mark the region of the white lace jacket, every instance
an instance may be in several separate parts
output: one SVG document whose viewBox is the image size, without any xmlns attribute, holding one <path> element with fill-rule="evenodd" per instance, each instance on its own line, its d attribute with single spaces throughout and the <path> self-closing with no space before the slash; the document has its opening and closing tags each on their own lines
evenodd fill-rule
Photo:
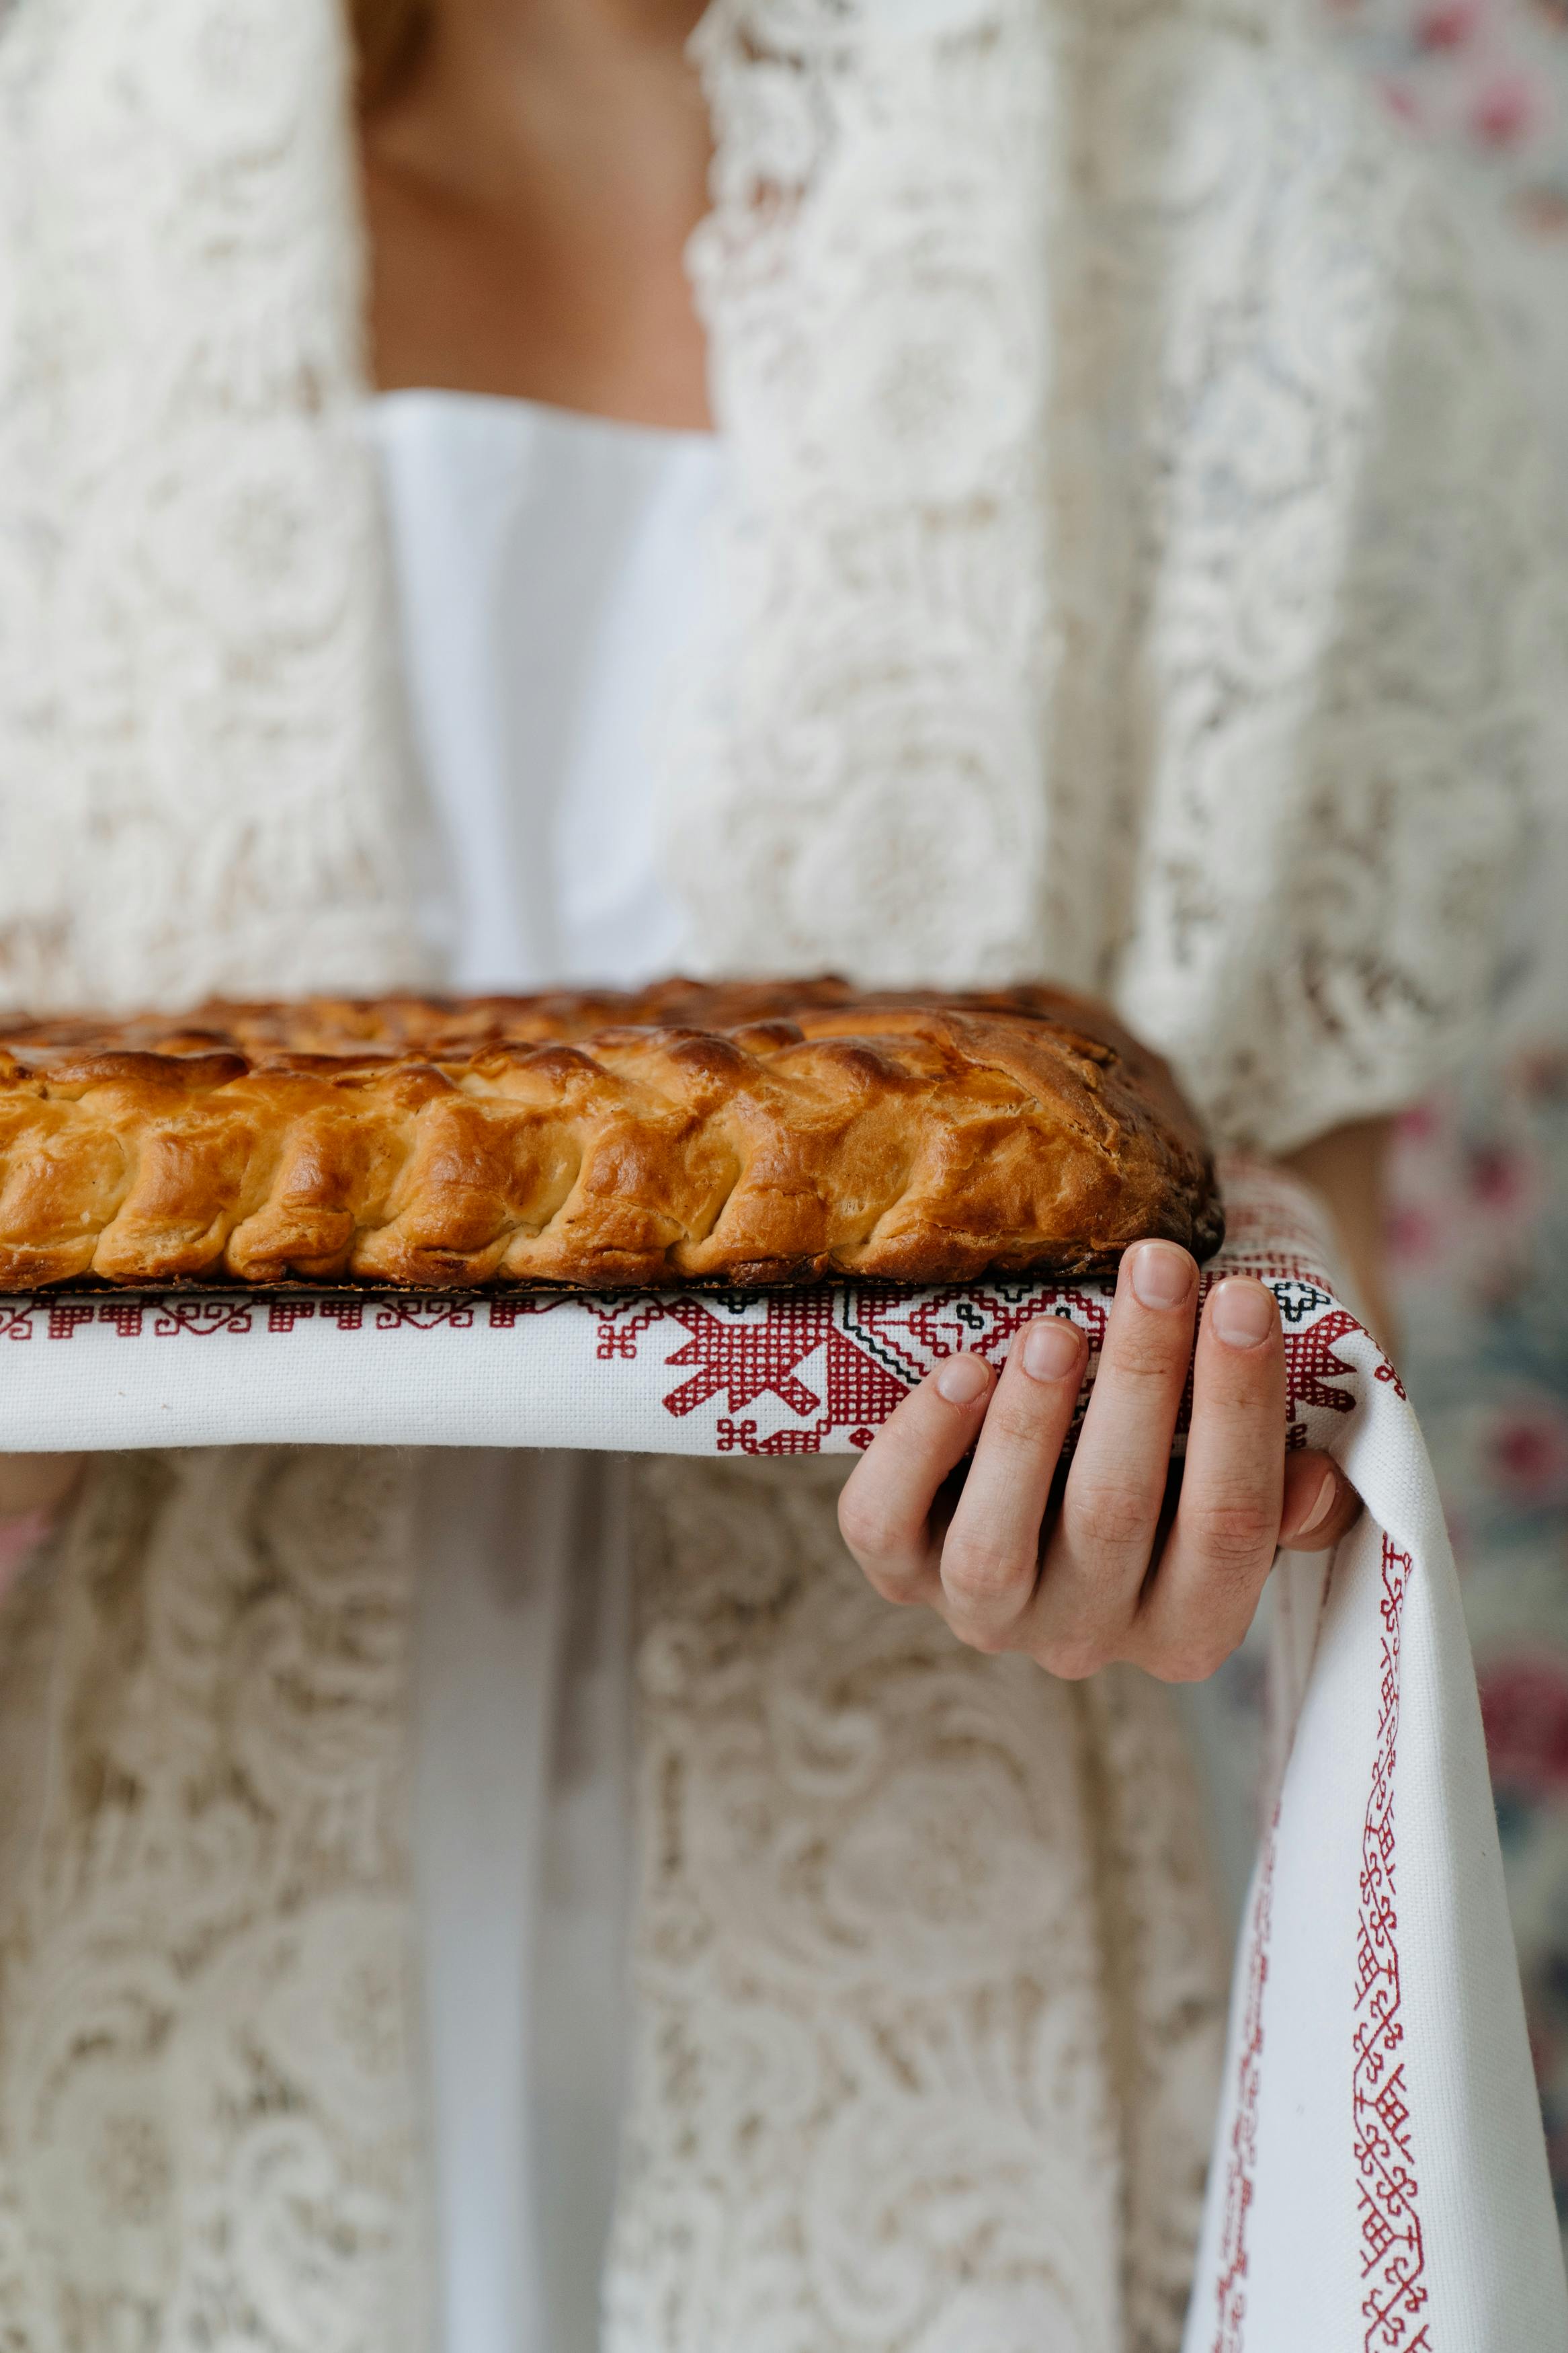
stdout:
<svg viewBox="0 0 1568 2353">
<path fill-rule="evenodd" d="M 1278 0 L 718 0 L 698 37 L 718 130 L 714 207 L 692 254 L 732 466 L 721 632 L 687 680 L 668 746 L 665 849 L 700 967 L 842 967 L 883 980 L 1056 974 L 1108 993 L 1177 1060 L 1220 1129 L 1277 1146 L 1410 1096 L 1475 1028 L 1497 983 L 1542 747 L 1552 628 L 1540 475 L 1455 253 L 1415 167 L 1298 42 Z M 184 998 L 297 981 L 371 987 L 416 972 L 410 840 L 374 486 L 359 440 L 361 267 L 334 0 L 18 0 L 0 33 L 0 993 L 37 1002 Z"/>
<path fill-rule="evenodd" d="M 1220 1124 L 1281 1144 L 1414 1091 L 1485 1008 L 1528 818 L 1549 610 L 1531 459 L 1416 176 L 1257 0 L 714 0 L 700 43 L 719 132 L 714 210 L 694 253 L 732 467 L 723 631 L 687 680 L 668 744 L 666 842 L 698 961 L 943 978 L 1053 970 L 1108 989 L 1176 1056 Z M 643 1497 L 668 1558 L 648 1583 L 640 1774 L 660 1835 L 644 1841 L 638 2049 L 605 2345 L 890 2353 L 1167 2353 L 1178 2332 L 1219 2000 L 1188 1812 L 1141 1680 L 1070 1695 L 877 1605 L 832 1539 L 831 1493 L 757 1492 L 731 1467 L 658 1465 Z M 414 814 L 405 790 L 372 472 L 359 438 L 361 262 L 335 0 L 0 0 L 0 999 L 125 1000 L 412 977 Z M 410 1987 L 405 1708 L 415 1533 L 408 1459 L 304 1450 L 111 1458 L 4 1625 L 0 1680 L 0 2337 L 19 2349 L 392 2353 L 429 2341 Z"/>
</svg>

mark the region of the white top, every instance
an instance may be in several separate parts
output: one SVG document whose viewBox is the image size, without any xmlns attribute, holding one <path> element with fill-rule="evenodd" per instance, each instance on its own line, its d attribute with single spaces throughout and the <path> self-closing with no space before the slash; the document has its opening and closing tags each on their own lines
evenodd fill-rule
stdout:
<svg viewBox="0 0 1568 2353">
<path fill-rule="evenodd" d="M 371 412 L 384 466 L 416 749 L 436 807 L 443 860 L 426 911 L 456 990 L 526 989 L 571 983 L 627 983 L 671 969 L 679 959 L 679 918 L 654 875 L 651 819 L 654 751 L 678 662 L 700 617 L 704 576 L 702 525 L 715 500 L 721 466 L 713 437 L 624 425 L 510 399 L 411 390 L 383 396 Z"/>
<path fill-rule="evenodd" d="M 629 1573 L 618 1465 L 604 1456 L 447 1453 L 427 1459 L 416 1669 L 416 1845 L 441 2277 L 442 2353 L 595 2353 L 598 2281 L 614 2199 L 624 2055 L 626 1915 L 631 1865 Z M 524 989 L 564 982 L 636 982 L 678 962 L 679 923 L 654 874 L 649 823 L 653 749 L 679 659 L 699 617 L 705 584 L 702 524 L 719 486 L 719 448 L 710 437 L 628 427 L 510 400 L 422 391 L 384 396 L 372 409 L 395 553 L 411 715 L 438 844 L 426 913 L 457 989 Z"/>
</svg>

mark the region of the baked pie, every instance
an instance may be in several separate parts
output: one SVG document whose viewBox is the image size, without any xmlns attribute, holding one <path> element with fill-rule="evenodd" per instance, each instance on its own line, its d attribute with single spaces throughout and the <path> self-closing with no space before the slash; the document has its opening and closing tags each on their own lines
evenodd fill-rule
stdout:
<svg viewBox="0 0 1568 2353">
<path fill-rule="evenodd" d="M 1209 1255 L 1224 1234 L 1212 1160 L 1166 1069 L 1098 1007 L 1046 988 L 988 995 L 857 994 L 842 982 L 700 984 L 678 979 L 638 993 L 211 1005 L 190 1016 L 0 1022 L 0 1288 L 204 1283 L 652 1289 L 804 1284 L 846 1277 L 924 1284 L 998 1273 L 1079 1275 L 1108 1271 L 1134 1239 L 1158 1234 Z"/>
</svg>

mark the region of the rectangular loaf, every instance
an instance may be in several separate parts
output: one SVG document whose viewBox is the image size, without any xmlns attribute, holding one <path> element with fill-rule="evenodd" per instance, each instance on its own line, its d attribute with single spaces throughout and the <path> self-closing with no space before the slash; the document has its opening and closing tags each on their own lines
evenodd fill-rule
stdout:
<svg viewBox="0 0 1568 2353">
<path fill-rule="evenodd" d="M 191 1016 L 0 1023 L 0 1290 L 193 1283 L 657 1289 L 808 1284 L 849 1277 L 910 1283 L 1110 1271 L 1131 1240 L 1163 1235 L 1207 1256 L 1224 1235 L 1210 1154 L 1166 1069 L 1098 1007 L 1045 988 L 982 995 L 855 994 L 844 982 L 700 984 L 678 980 L 637 994 L 212 1005 Z"/>
</svg>

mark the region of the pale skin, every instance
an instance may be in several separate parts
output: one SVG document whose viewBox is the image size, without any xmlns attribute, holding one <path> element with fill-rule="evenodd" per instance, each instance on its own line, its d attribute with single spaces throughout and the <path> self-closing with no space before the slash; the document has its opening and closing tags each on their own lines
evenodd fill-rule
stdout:
<svg viewBox="0 0 1568 2353">
<path fill-rule="evenodd" d="M 1360 1512 L 1356 1494 L 1326 1455 L 1284 1451 L 1285 1352 L 1273 1296 L 1250 1278 L 1229 1278 L 1209 1294 L 1197 1336 L 1193 1419 L 1180 1485 L 1168 1472 L 1171 1440 L 1193 1344 L 1198 1269 L 1175 1244 L 1151 1240 L 1128 1254 L 1119 1279 L 1099 1375 L 1069 1472 L 1058 1477 L 1058 1457 L 1086 1368 L 1082 1337 L 1054 1317 L 1020 1333 L 999 1376 L 973 1356 L 953 1357 L 911 1393 L 858 1461 L 840 1501 L 847 1547 L 889 1601 L 935 1608 L 960 1640 L 984 1651 L 1022 1650 L 1055 1674 L 1076 1677 L 1123 1658 L 1168 1681 L 1208 1675 L 1244 1636 L 1278 1547 L 1330 1548 Z M 437 0 L 404 72 L 366 103 L 363 127 L 363 188 L 373 257 L 370 336 L 377 383 L 520 396 L 629 421 L 690 428 L 709 426 L 705 348 L 683 264 L 684 246 L 705 209 L 710 133 L 686 41 L 701 10 L 696 0 Z M 1336 1129 L 1293 1156 L 1327 1198 L 1373 1323 L 1387 1334 L 1379 1256 L 1385 1122 Z M 73 1458 L 35 1455 L 0 1461 L 0 1514 L 59 1506 L 79 1473 Z"/>
</svg>

